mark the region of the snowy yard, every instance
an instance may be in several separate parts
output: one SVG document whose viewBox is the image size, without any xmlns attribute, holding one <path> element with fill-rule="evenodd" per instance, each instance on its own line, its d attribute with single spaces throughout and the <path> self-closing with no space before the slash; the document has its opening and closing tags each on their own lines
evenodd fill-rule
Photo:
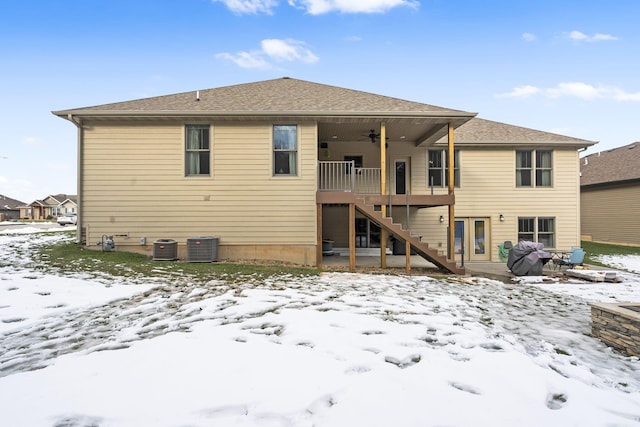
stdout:
<svg viewBox="0 0 640 427">
<path fill-rule="evenodd" d="M 640 301 L 640 263 L 637 257 L 627 257 L 623 283 L 505 283 L 465 278 L 446 282 L 427 277 L 329 273 L 303 279 L 289 277 L 241 284 L 213 281 L 205 285 L 155 279 L 128 281 L 115 277 L 61 277 L 28 268 L 30 247 L 69 239 L 62 234 L 27 232 L 0 236 L 0 425 L 17 427 L 152 426 L 279 426 L 640 426 L 640 360 L 614 352 L 590 335 L 590 302 Z"/>
</svg>

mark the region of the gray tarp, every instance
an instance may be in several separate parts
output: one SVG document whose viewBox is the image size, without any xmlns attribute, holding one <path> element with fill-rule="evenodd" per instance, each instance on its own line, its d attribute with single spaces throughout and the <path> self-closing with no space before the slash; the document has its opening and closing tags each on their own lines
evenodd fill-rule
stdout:
<svg viewBox="0 0 640 427">
<path fill-rule="evenodd" d="M 543 267 L 551 258 L 552 254 L 543 250 L 543 244 L 529 241 L 520 241 L 510 249 L 507 262 L 507 266 L 514 275 L 519 276 L 537 276 L 542 275 Z"/>
</svg>

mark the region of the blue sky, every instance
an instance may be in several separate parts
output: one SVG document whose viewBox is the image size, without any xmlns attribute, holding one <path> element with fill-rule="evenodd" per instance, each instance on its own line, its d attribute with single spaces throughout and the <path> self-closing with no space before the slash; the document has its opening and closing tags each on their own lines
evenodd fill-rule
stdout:
<svg viewBox="0 0 640 427">
<path fill-rule="evenodd" d="M 51 115 L 52 111 L 271 79 L 285 76 L 479 113 L 479 117 L 600 142 L 586 154 L 640 141 L 640 28 L 640 3 L 636 0 L 504 0 L 65 0 L 24 0 L 4 3 L 0 12 L 0 95 L 3 103 L 0 118 L 0 194 L 28 202 L 56 193 L 76 194 L 76 129 L 71 123 Z"/>
</svg>

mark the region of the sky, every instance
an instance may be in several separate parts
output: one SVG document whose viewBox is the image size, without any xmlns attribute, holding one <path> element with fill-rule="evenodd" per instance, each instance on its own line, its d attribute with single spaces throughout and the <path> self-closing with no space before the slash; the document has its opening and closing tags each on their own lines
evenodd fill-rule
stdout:
<svg viewBox="0 0 640 427">
<path fill-rule="evenodd" d="M 640 112 L 640 28 L 637 24 L 640 3 L 635 0 L 602 1 L 598 0 L 503 0 L 199 0 L 24 0 L 4 3 L 0 12 L 0 96 L 3 102 L 0 118 L 0 194 L 28 203 L 51 194 L 76 194 L 76 127 L 50 113 L 54 111 L 278 78 L 289 77 L 478 113 L 478 117 L 599 142 L 583 155 L 626 145 L 640 140 L 637 118 Z"/>
<path fill-rule="evenodd" d="M 102 272 L 99 259 L 92 273 L 63 273 L 39 268 L 33 257 L 34 247 L 72 241 L 74 237 L 54 225 L 49 232 L 26 223 L 18 230 L 0 222 L 0 403 L 0 425 L 16 427 L 65 426 L 151 427 L 204 426 L 247 427 L 453 426 L 458 427 L 637 426 L 640 418 L 640 359 L 613 350 L 591 334 L 590 302 L 636 303 L 640 281 L 640 255 L 616 256 L 618 284 L 536 276 L 521 277 L 518 282 L 504 283 L 479 277 L 434 278 L 426 276 L 328 272 L 307 276 L 282 275 L 265 278 L 254 275 L 220 277 L 209 281 L 197 280 L 160 261 L 151 276 L 114 277 Z"/>
</svg>

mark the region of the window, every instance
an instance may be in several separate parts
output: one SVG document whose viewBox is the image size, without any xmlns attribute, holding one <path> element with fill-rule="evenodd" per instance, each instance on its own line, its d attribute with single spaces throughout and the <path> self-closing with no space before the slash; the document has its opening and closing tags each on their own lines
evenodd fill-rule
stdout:
<svg viewBox="0 0 640 427">
<path fill-rule="evenodd" d="M 428 186 L 431 187 L 443 187 L 448 186 L 448 175 L 449 171 L 448 160 L 448 154 L 447 150 L 428 150 L 428 165 L 429 169 L 428 178 L 429 179 Z M 454 150 L 454 186 L 459 188 L 460 184 L 459 150 Z"/>
<path fill-rule="evenodd" d="M 186 125 L 186 131 L 185 176 L 210 175 L 210 148 L 209 125 Z"/>
<path fill-rule="evenodd" d="M 524 240 L 527 241 L 535 241 L 535 226 L 534 228 L 535 222 L 535 218 L 522 218 L 518 217 L 518 241 Z"/>
<path fill-rule="evenodd" d="M 542 244 L 546 247 L 555 247 L 555 235 L 554 218 L 546 217 L 539 217 L 537 222 L 538 226 L 538 237 L 537 241 Z"/>
<path fill-rule="evenodd" d="M 518 240 L 534 241 L 541 243 L 546 247 L 555 247 L 555 218 L 551 217 L 518 217 Z"/>
<path fill-rule="evenodd" d="M 273 125 L 273 155 L 274 175 L 297 175 L 297 125 Z"/>
<path fill-rule="evenodd" d="M 551 187 L 552 183 L 552 152 L 549 150 L 516 150 L 516 187 Z M 533 173 L 535 170 L 535 181 Z"/>
<path fill-rule="evenodd" d="M 538 150 L 536 153 L 536 187 L 550 187 L 551 185 L 552 166 L 551 157 L 551 151 L 542 151 Z"/>
</svg>

